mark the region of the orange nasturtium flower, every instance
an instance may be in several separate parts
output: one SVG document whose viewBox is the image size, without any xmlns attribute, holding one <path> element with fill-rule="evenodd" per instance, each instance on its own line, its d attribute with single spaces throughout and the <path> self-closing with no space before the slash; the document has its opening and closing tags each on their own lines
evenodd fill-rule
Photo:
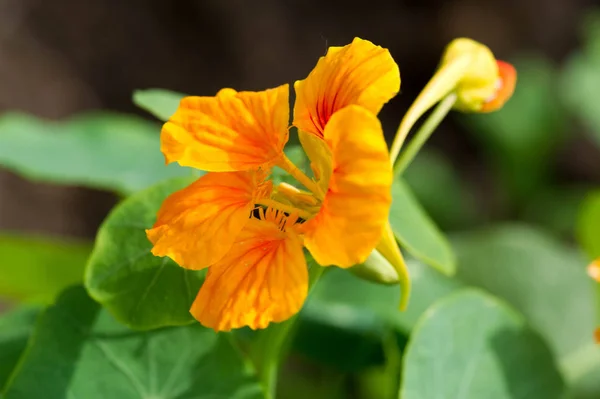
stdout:
<svg viewBox="0 0 600 399">
<path fill-rule="evenodd" d="M 376 112 L 399 91 L 400 81 L 399 70 L 388 51 L 367 41 L 358 38 L 345 47 L 332 47 L 306 79 L 295 84 L 297 98 L 294 110 L 294 123 L 301 131 L 301 141 L 311 161 L 314 179 L 305 175 L 282 152 L 288 137 L 289 106 L 287 85 L 260 92 L 239 92 L 224 88 L 214 97 L 185 97 L 177 111 L 164 126 L 161 135 L 161 149 L 167 161 L 209 171 L 194 183 L 168 197 L 159 209 L 156 224 L 146 232 L 156 256 L 168 256 L 184 268 L 197 270 L 209 267 L 206 279 L 189 311 L 203 325 L 220 331 L 247 326 L 256 329 L 287 319 L 300 310 L 308 293 L 308 272 L 303 250 L 305 245 L 319 264 L 349 267 L 365 260 L 381 239 L 391 203 L 392 174 L 388 151 Z M 268 179 L 273 165 L 282 168 L 298 180 L 303 189 L 283 183 L 275 188 Z"/>
</svg>

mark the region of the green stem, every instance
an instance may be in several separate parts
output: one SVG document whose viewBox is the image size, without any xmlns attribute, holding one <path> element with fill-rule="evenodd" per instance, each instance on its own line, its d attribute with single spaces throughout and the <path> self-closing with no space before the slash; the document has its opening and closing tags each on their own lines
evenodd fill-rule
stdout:
<svg viewBox="0 0 600 399">
<path fill-rule="evenodd" d="M 416 155 L 433 132 L 439 125 L 444 118 L 449 112 L 457 99 L 456 94 L 452 93 L 442 99 L 431 113 L 426 120 L 415 134 L 413 138 L 408 144 L 405 150 L 400 155 L 394 167 L 394 176 L 398 176 L 402 174 L 404 170 L 408 167 Z"/>
<path fill-rule="evenodd" d="M 285 352 L 291 336 L 290 333 L 296 325 L 297 314 L 284 322 L 271 324 L 267 329 L 260 332 L 260 336 L 253 348 L 251 355 L 256 367 L 259 380 L 264 388 L 267 399 L 275 399 L 279 364 Z M 315 285 L 324 271 L 324 268 L 313 263 L 309 269 L 309 293 Z"/>
</svg>

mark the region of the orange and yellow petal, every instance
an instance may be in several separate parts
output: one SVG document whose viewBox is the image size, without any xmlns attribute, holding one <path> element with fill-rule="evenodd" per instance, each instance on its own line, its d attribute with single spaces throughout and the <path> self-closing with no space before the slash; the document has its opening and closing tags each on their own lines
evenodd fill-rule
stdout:
<svg viewBox="0 0 600 399">
<path fill-rule="evenodd" d="M 281 224 L 267 218 L 267 220 L 251 219 L 237 238 L 229 253 L 217 263 L 210 267 L 205 281 L 192 306 L 190 312 L 201 324 L 217 331 L 226 331 L 247 326 L 253 329 L 266 328 L 270 322 L 281 322 L 296 314 L 301 308 L 306 298 L 308 290 L 308 273 L 300 237 L 292 231 L 285 232 L 280 229 Z"/>
<path fill-rule="evenodd" d="M 281 155 L 288 138 L 289 106 L 289 85 L 285 84 L 276 88 L 258 92 L 237 92 L 232 89 L 222 89 L 215 97 L 185 97 L 176 112 L 163 127 L 161 134 L 161 148 L 167 163 L 176 162 L 183 166 L 188 166 L 203 170 L 216 172 L 239 171 L 271 166 Z"/>
<path fill-rule="evenodd" d="M 322 206 L 316 216 L 302 225 L 301 230 L 304 234 L 304 243 L 319 264 L 347 267 L 364 262 L 380 240 L 387 220 L 391 202 L 392 171 L 387 148 L 380 123 L 376 116 L 369 111 L 359 106 L 349 106 L 333 115 L 324 132 L 324 139 L 331 150 L 333 161 L 333 173 L 330 178 L 329 189 L 325 196 Z"/>
<path fill-rule="evenodd" d="M 294 108 L 294 125 L 299 129 L 322 137 L 325 126 L 335 112 L 349 105 L 359 105 L 377 114 L 384 104 L 398 93 L 400 86 L 400 76 L 399 69 L 388 50 L 360 38 L 355 38 L 351 44 L 343 47 L 331 47 L 326 55 L 319 60 L 316 66 L 306 79 L 295 83 L 296 100 Z"/>
<path fill-rule="evenodd" d="M 268 195 L 270 184 L 261 182 L 264 178 L 264 172 L 246 171 L 236 172 L 208 173 L 189 186 L 169 196 L 163 203 L 158 213 L 157 221 L 152 229 L 146 231 L 149 239 L 153 244 L 152 253 L 157 256 L 168 256 L 182 267 L 196 270 L 204 268 L 216 262 L 223 257 L 248 221 L 256 200 L 258 196 Z"/>
<path fill-rule="evenodd" d="M 517 74 L 515 67 L 506 62 L 498 60 L 497 62 L 499 77 L 496 93 L 486 102 L 483 105 L 480 112 L 491 112 L 500 109 L 511 98 L 516 86 Z"/>
</svg>

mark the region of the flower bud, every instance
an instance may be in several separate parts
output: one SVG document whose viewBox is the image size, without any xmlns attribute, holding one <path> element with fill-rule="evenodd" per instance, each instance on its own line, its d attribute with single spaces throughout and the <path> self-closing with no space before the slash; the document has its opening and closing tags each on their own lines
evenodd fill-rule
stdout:
<svg viewBox="0 0 600 399">
<path fill-rule="evenodd" d="M 357 276 L 363 279 L 377 283 L 393 285 L 399 283 L 399 276 L 395 269 L 381 253 L 376 249 L 374 249 L 365 262 L 352 267 L 349 270 Z"/>
<path fill-rule="evenodd" d="M 447 47 L 442 59 L 439 70 L 442 71 L 451 66 L 456 65 L 460 65 L 460 74 L 454 86 L 454 91 L 458 97 L 454 107 L 458 110 L 469 112 L 475 112 L 480 111 L 485 103 L 495 98 L 499 83 L 499 74 L 497 62 L 491 50 L 486 46 L 473 40 L 465 38 L 459 38 L 451 42 Z"/>
</svg>

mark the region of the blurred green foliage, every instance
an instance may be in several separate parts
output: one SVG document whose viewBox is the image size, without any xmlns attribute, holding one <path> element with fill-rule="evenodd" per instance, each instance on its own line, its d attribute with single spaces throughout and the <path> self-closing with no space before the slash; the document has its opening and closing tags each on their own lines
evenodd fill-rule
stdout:
<svg viewBox="0 0 600 399">
<path fill-rule="evenodd" d="M 68 286 L 82 281 L 84 266 L 93 246 L 89 243 L 68 241 L 55 238 L 43 237 L 20 234 L 0 233 L 0 295 L 13 301 L 41 303 L 50 303 L 58 293 Z"/>
</svg>

